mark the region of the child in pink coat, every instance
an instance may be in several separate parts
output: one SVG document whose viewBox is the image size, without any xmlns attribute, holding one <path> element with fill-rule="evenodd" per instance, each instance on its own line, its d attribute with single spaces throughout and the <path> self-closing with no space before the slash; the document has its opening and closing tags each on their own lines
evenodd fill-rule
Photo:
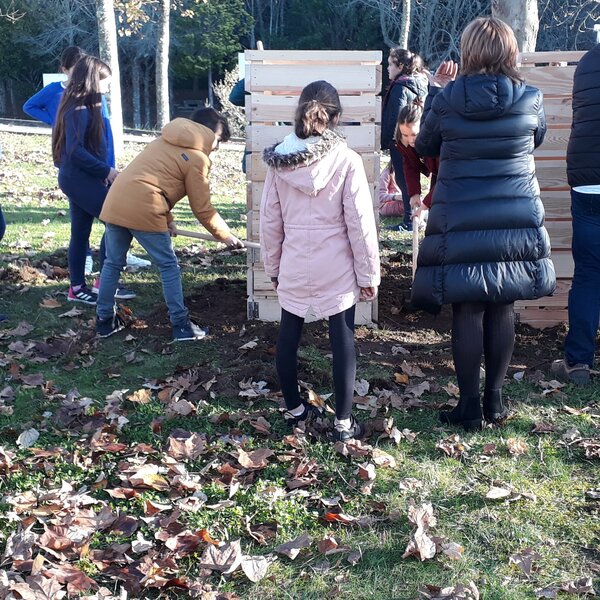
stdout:
<svg viewBox="0 0 600 600">
<path fill-rule="evenodd" d="M 393 170 L 393 163 L 391 162 L 381 171 L 379 182 L 379 213 L 381 217 L 398 216 L 403 216 L 404 212 L 403 195 L 396 182 Z"/>
<path fill-rule="evenodd" d="M 365 428 L 352 417 L 352 402 L 356 370 L 354 342 L 354 322 L 355 306 L 359 299 L 370 300 L 375 298 L 380 280 L 378 240 L 370 190 L 361 157 L 348 148 L 344 140 L 334 129 L 342 112 L 337 90 L 326 81 L 316 81 L 306 86 L 301 94 L 295 118 L 294 131 L 279 144 L 265 150 L 264 159 L 268 167 L 260 211 L 261 253 L 267 275 L 271 277 L 282 309 L 281 323 L 277 345 L 276 366 L 287 410 L 284 416 L 292 426 L 308 418 L 312 407 L 302 401 L 298 390 L 297 353 L 305 317 L 310 308 L 320 318 L 328 318 L 333 360 L 333 373 L 336 408 L 333 436 L 336 440 L 361 438 Z"/>
</svg>

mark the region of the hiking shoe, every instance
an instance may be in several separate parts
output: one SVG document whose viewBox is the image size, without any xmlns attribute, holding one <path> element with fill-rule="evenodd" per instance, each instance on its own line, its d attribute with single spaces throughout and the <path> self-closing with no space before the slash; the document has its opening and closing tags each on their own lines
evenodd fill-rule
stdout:
<svg viewBox="0 0 600 600">
<path fill-rule="evenodd" d="M 117 289 L 114 296 L 114 299 L 121 300 L 126 300 L 133 299 L 137 297 L 136 293 L 129 289 L 119 280 Z M 96 279 L 91 290 L 98 295 L 100 288 L 100 278 L 96 278 Z"/>
<path fill-rule="evenodd" d="M 72 287 L 70 287 L 67 296 L 67 300 L 71 302 L 79 302 L 90 305 L 96 305 L 97 301 L 97 295 L 94 291 L 89 289 L 86 285 L 82 285 L 77 291 L 74 291 Z"/>
<path fill-rule="evenodd" d="M 357 421 L 353 415 L 350 417 L 351 421 L 350 428 L 348 429 L 345 428 L 340 430 L 335 425 L 332 434 L 334 440 L 339 441 L 348 441 L 352 439 L 360 439 L 364 436 L 365 432 L 365 428 L 363 424 Z"/>
<path fill-rule="evenodd" d="M 203 339 L 208 333 L 208 329 L 200 327 L 189 320 L 181 326 L 173 326 L 173 341 L 190 341 Z"/>
<path fill-rule="evenodd" d="M 136 269 L 149 268 L 152 264 L 150 260 L 143 259 L 131 253 L 127 253 L 126 265 L 130 268 L 135 270 Z"/>
<path fill-rule="evenodd" d="M 290 411 L 286 410 L 283 415 L 285 421 L 288 426 L 292 428 L 296 427 L 300 422 L 305 421 L 309 419 L 314 416 L 318 416 L 320 412 L 317 407 L 310 404 L 304 404 L 304 409 L 303 413 L 298 416 L 293 415 Z"/>
<path fill-rule="evenodd" d="M 86 257 L 84 270 L 84 274 L 87 275 L 91 275 L 93 271 L 93 259 L 91 255 L 87 255 Z"/>
<path fill-rule="evenodd" d="M 98 337 L 102 338 L 106 338 L 122 330 L 126 327 L 125 321 L 116 312 L 112 317 L 102 320 L 98 318 L 96 320 L 96 329 Z"/>
<path fill-rule="evenodd" d="M 557 379 L 574 383 L 578 385 L 587 385 L 590 381 L 590 369 L 589 365 L 580 363 L 570 366 L 565 359 L 554 360 L 551 366 L 551 372 Z"/>
</svg>

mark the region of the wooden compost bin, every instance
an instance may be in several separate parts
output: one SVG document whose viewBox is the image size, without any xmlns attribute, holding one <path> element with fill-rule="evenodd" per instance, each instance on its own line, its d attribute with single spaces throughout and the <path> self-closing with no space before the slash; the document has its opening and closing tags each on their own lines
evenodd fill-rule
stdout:
<svg viewBox="0 0 600 600">
<path fill-rule="evenodd" d="M 539 88 L 544 94 L 544 104 L 548 129 L 544 142 L 535 152 L 536 171 L 546 215 L 546 227 L 550 236 L 552 251 L 551 257 L 554 263 L 557 277 L 557 287 L 554 296 L 531 301 L 521 301 L 514 304 L 519 321 L 538 328 L 553 326 L 568 320 L 568 294 L 573 274 L 573 262 L 571 252 L 572 227 L 570 209 L 570 189 L 567 182 L 566 167 L 566 153 L 572 118 L 572 97 L 573 77 L 576 65 L 585 52 L 558 51 L 526 53 L 521 54 L 522 71 L 527 83 Z"/>
<path fill-rule="evenodd" d="M 264 51 L 252 50 L 245 52 L 245 77 L 246 101 L 247 136 L 246 149 L 252 153 L 247 156 L 247 232 L 248 240 L 259 241 L 259 216 L 261 199 L 267 167 L 262 160 L 262 149 L 281 141 L 291 131 L 299 96 L 304 86 L 315 80 L 326 80 L 338 89 L 343 109 L 339 130 L 346 138 L 349 146 L 361 155 L 372 190 L 374 210 L 378 215 L 377 186 L 380 168 L 379 152 L 380 142 L 381 98 L 377 96 L 381 88 L 381 71 L 382 51 L 292 51 L 276 50 Z M 247 283 L 248 303 L 248 318 L 277 322 L 280 318 L 280 308 L 269 278 L 265 274 L 259 250 L 249 250 Z M 377 301 L 357 304 L 356 323 L 369 325 L 377 322 Z M 309 314 L 307 321 L 315 319 Z"/>
</svg>

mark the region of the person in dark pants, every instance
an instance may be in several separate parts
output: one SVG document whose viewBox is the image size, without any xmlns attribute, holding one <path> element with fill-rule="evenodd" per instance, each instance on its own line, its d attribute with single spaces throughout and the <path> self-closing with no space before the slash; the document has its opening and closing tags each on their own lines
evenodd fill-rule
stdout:
<svg viewBox="0 0 600 600">
<path fill-rule="evenodd" d="M 408 50 L 398 47 L 391 50 L 388 59 L 388 73 L 390 80 L 389 86 L 384 96 L 382 104 L 381 149 L 389 150 L 397 187 L 401 190 L 404 208 L 404 214 L 402 223 L 395 227 L 401 231 L 412 231 L 412 215 L 409 196 L 404 176 L 402 156 L 396 146 L 395 135 L 398 117 L 403 107 L 411 103 L 418 98 L 425 98 L 428 90 L 427 77 L 422 73 L 423 65 L 421 58 L 416 54 Z"/>
<path fill-rule="evenodd" d="M 593 366 L 600 312 L 600 106 L 597 101 L 600 90 L 600 45 L 597 45 L 580 59 L 574 75 L 572 128 L 567 151 L 567 169 L 568 183 L 571 188 L 572 236 L 572 252 L 575 268 L 568 301 L 569 328 L 564 347 L 564 358 L 552 363 L 552 372 L 557 378 L 582 385 L 590 382 L 590 370 Z"/>
<path fill-rule="evenodd" d="M 379 250 L 371 194 L 362 160 L 334 130 L 341 114 L 339 95 L 332 85 L 324 81 L 316 81 L 306 86 L 300 96 L 293 131 L 279 144 L 265 150 L 263 157 L 268 166 L 260 212 L 261 255 L 267 276 L 271 277 L 282 311 L 280 330 L 277 345 L 276 366 L 287 410 L 284 416 L 291 426 L 307 419 L 313 408 L 301 399 L 298 389 L 297 354 L 305 317 L 311 309 L 318 318 L 328 318 L 332 352 L 336 413 L 333 432 L 334 439 L 341 441 L 364 436 L 364 426 L 352 416 L 352 402 L 356 368 L 354 341 L 354 322 L 355 306 L 359 299 L 374 299 L 380 280 Z"/>
<path fill-rule="evenodd" d="M 85 264 L 89 238 L 94 219 L 99 217 L 109 186 L 116 178 L 112 133 L 109 120 L 102 110 L 102 95 L 108 91 L 110 85 L 111 71 L 107 64 L 95 57 L 85 56 L 76 63 L 60 103 L 52 135 L 52 148 L 55 165 L 59 168 L 58 179 L 59 186 L 69 200 L 71 223 L 71 235 L 68 252 L 70 283 L 67 300 L 95 305 L 97 300 L 97 292 L 87 287 L 85 279 Z M 105 255 L 104 236 L 100 248 L 100 264 L 101 268 Z M 136 296 L 125 291 L 119 296 L 124 299 Z"/>
<path fill-rule="evenodd" d="M 443 90 L 435 95 L 416 140 L 415 149 L 420 156 L 440 157 L 440 165 L 425 234 L 418 257 L 418 264 L 412 291 L 412 301 L 416 306 L 437 312 L 443 304 L 453 304 L 452 350 L 460 394 L 457 408 L 440 414 L 443 423 L 462 426 L 467 430 L 482 428 L 482 415 L 488 423 L 501 423 L 508 415 L 502 396 L 502 387 L 514 346 L 514 304 L 516 300 L 534 299 L 551 294 L 555 288 L 555 272 L 550 256 L 550 241 L 544 226 L 544 211 L 535 174 L 533 150 L 543 142 L 546 128 L 542 94 L 538 89 L 525 85 L 517 68 L 518 48 L 514 34 L 508 25 L 495 18 L 478 18 L 466 26 L 461 38 L 461 75 L 451 82 L 456 70 L 443 63 L 432 83 L 446 84 Z M 482 408 L 479 385 L 481 356 L 485 357 L 486 374 Z"/>
</svg>

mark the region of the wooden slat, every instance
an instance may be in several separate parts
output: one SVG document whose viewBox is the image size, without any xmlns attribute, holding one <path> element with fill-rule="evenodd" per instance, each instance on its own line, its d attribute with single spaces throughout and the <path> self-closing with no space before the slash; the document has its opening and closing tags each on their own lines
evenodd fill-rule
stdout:
<svg viewBox="0 0 600 600">
<path fill-rule="evenodd" d="M 536 174 L 541 190 L 569 190 L 567 179 L 566 168 L 566 163 L 564 160 L 538 159 L 535 162 Z"/>
<path fill-rule="evenodd" d="M 268 297 L 262 296 L 257 294 L 248 298 L 249 302 L 257 302 L 259 309 L 259 320 L 266 321 L 280 321 L 281 309 L 277 298 Z M 355 324 L 360 325 L 373 326 L 373 322 L 377 320 L 377 308 L 376 303 L 370 303 L 360 302 L 356 305 L 355 320 Z M 307 322 L 312 322 L 318 319 L 310 311 L 305 320 Z"/>
<path fill-rule="evenodd" d="M 571 203 L 569 191 L 541 191 L 541 198 L 544 205 L 546 220 L 553 220 L 560 219 L 567 220 L 571 218 L 570 205 Z"/>
<path fill-rule="evenodd" d="M 519 322 L 529 325 L 535 328 L 541 329 L 555 326 L 568 321 L 568 313 L 566 309 L 554 309 L 532 308 L 528 308 L 517 311 Z"/>
<path fill-rule="evenodd" d="M 526 52 L 520 54 L 519 59 L 522 66 L 528 66 L 543 63 L 578 62 L 586 52 L 584 51 L 549 51 L 547 52 Z"/>
<path fill-rule="evenodd" d="M 375 152 L 379 150 L 380 144 L 380 126 L 371 124 L 365 124 L 358 126 L 342 126 L 337 128 L 337 131 L 346 138 L 349 147 L 358 152 Z M 264 125 L 251 125 L 246 128 L 246 141 L 247 147 L 252 151 L 261 151 L 265 148 L 282 141 L 285 136 L 293 132 L 293 127 L 285 125 L 274 126 Z"/>
<path fill-rule="evenodd" d="M 290 64 L 285 66 L 274 64 L 257 64 L 251 63 L 246 66 L 246 91 L 254 92 L 261 91 L 276 91 L 297 94 L 308 84 L 318 79 L 324 79 L 333 85 L 341 95 L 354 95 L 362 93 L 378 93 L 381 86 L 381 66 L 365 65 L 354 65 L 350 68 L 345 69 L 336 64 L 319 64 L 318 68 L 310 64 Z"/>
<path fill-rule="evenodd" d="M 557 279 L 558 278 L 572 278 L 574 269 L 574 265 L 571 250 L 558 250 L 556 249 L 551 251 L 551 258 L 554 264 Z"/>
<path fill-rule="evenodd" d="M 555 67 L 549 67 L 531 67 L 522 71 L 527 84 L 531 85 L 538 88 L 543 92 L 545 96 L 562 95 L 566 96 L 571 95 L 573 84 L 573 75 L 575 70 L 575 66 Z"/>
<path fill-rule="evenodd" d="M 249 170 L 248 172 L 252 174 L 252 181 L 259 182 L 265 180 L 267 169 L 266 165 L 262 160 L 262 154 L 259 152 L 252 152 L 247 159 L 247 165 L 249 165 Z M 361 154 L 361 155 L 369 183 L 378 181 L 380 169 L 379 170 L 380 159 L 378 154 L 368 153 Z"/>
<path fill-rule="evenodd" d="M 257 92 L 246 96 L 246 118 L 254 124 L 262 122 L 293 122 L 296 108 L 298 104 L 298 96 L 276 95 L 261 94 Z M 373 94 L 364 94 L 359 96 L 342 96 L 340 99 L 343 110 L 341 121 L 345 123 L 351 122 L 370 123 L 381 123 L 381 97 Z"/>
<path fill-rule="evenodd" d="M 314 51 L 272 50 L 246 50 L 244 54 L 246 63 L 250 63 L 257 62 L 279 64 L 296 63 L 312 63 L 313 68 L 322 64 L 363 64 L 380 65 L 382 61 L 382 51 L 335 51 L 329 50 L 325 51 L 319 50 Z"/>
<path fill-rule="evenodd" d="M 537 158 L 553 158 L 565 160 L 566 156 L 567 147 L 571 129 L 570 124 L 567 126 L 550 126 L 547 131 L 542 145 L 535 150 L 534 155 Z"/>
<path fill-rule="evenodd" d="M 545 226 L 549 234 L 551 242 L 551 246 L 553 250 L 571 250 L 572 230 L 572 224 L 570 220 L 555 221 L 546 219 Z"/>
<path fill-rule="evenodd" d="M 544 103 L 544 107 L 547 123 L 550 126 L 555 126 L 570 127 L 572 120 L 572 98 L 568 96 L 561 97 L 545 98 Z"/>
</svg>

